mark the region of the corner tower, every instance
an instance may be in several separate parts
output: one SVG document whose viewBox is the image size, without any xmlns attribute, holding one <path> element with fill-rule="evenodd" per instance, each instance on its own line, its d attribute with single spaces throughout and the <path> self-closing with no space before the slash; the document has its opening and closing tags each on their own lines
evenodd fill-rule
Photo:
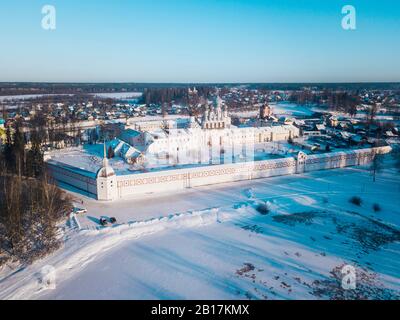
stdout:
<svg viewBox="0 0 400 320">
<path fill-rule="evenodd" d="M 97 184 L 97 199 L 101 201 L 112 201 L 117 199 L 118 197 L 117 184 L 117 180 L 115 172 L 109 164 L 106 154 L 106 145 L 104 142 L 104 154 L 102 167 L 98 170 L 96 178 Z"/>
</svg>

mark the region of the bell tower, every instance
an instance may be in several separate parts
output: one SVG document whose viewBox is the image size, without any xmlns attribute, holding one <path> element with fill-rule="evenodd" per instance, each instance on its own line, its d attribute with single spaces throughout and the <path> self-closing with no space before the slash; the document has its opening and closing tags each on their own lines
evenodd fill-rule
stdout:
<svg viewBox="0 0 400 320">
<path fill-rule="evenodd" d="M 205 111 L 203 115 L 201 124 L 203 129 L 225 129 L 231 127 L 231 119 L 228 114 L 228 110 L 226 104 L 223 108 L 223 102 L 221 98 L 217 96 L 214 102 L 213 107 L 206 105 Z"/>
</svg>

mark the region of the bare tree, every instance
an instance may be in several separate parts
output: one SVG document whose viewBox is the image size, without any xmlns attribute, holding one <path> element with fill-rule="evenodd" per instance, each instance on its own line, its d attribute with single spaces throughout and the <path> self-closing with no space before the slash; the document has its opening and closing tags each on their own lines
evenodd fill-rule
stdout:
<svg viewBox="0 0 400 320">
<path fill-rule="evenodd" d="M 373 152 L 373 158 L 370 169 L 372 172 L 373 178 L 373 182 L 376 182 L 376 177 L 377 173 L 381 172 L 383 168 L 383 156 L 381 152 L 377 150 Z"/>
</svg>

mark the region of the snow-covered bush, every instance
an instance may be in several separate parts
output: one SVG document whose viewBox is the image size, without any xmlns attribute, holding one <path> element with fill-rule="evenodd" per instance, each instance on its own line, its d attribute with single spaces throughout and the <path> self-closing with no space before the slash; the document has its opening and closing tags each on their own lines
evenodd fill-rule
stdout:
<svg viewBox="0 0 400 320">
<path fill-rule="evenodd" d="M 381 208 L 379 204 L 375 203 L 374 205 L 373 203 L 373 208 L 374 212 L 380 212 L 381 210 Z"/>
<path fill-rule="evenodd" d="M 270 210 L 267 204 L 265 203 L 259 203 L 256 208 L 256 209 L 259 213 L 263 215 L 267 215 L 270 211 Z"/>
<path fill-rule="evenodd" d="M 362 199 L 361 198 L 357 196 L 354 196 L 350 198 L 349 201 L 351 203 L 358 206 L 361 206 L 362 202 Z"/>
</svg>

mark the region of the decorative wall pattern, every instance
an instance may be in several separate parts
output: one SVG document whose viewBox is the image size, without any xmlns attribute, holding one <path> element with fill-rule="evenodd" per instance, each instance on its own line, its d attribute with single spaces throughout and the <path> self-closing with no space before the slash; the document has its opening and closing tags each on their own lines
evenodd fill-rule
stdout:
<svg viewBox="0 0 400 320">
<path fill-rule="evenodd" d="M 306 156 L 308 155 L 299 152 L 300 159 L 290 158 L 278 159 L 234 164 L 218 165 L 201 167 L 187 168 L 168 171 L 164 171 L 117 176 L 117 189 L 118 194 L 117 198 L 121 198 L 129 195 L 170 191 L 199 186 L 228 182 L 261 178 L 299 173 L 311 171 L 366 164 L 373 159 L 375 152 L 386 153 L 391 151 L 391 147 L 383 147 L 372 149 L 366 149 Z M 60 167 L 54 164 L 48 164 L 51 172 L 56 180 L 69 184 L 77 188 L 93 194 L 97 194 L 97 183 L 96 179 L 77 173 L 66 167 Z"/>
</svg>

